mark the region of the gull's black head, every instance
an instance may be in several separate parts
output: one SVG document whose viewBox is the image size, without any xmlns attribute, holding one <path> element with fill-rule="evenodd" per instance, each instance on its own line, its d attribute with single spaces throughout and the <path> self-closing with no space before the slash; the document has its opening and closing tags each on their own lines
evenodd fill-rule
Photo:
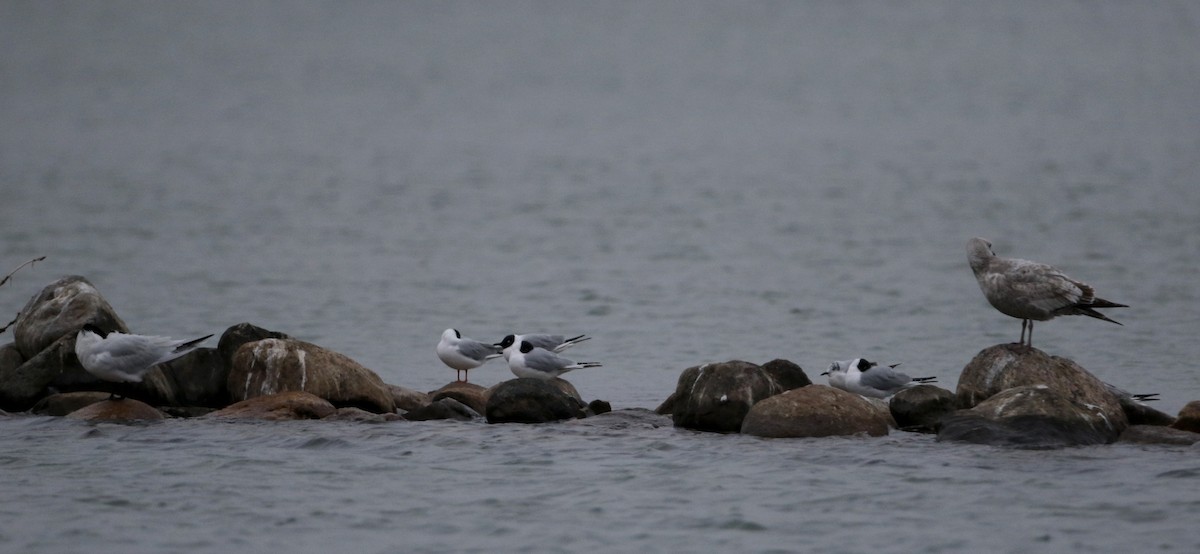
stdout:
<svg viewBox="0 0 1200 554">
<path fill-rule="evenodd" d="M 877 364 L 864 359 L 859 358 L 857 365 L 857 368 L 861 371 L 866 371 L 875 366 Z"/>
<path fill-rule="evenodd" d="M 461 339 L 462 337 L 461 333 L 456 329 L 452 329 L 452 330 L 454 333 L 456 338 Z"/>
<path fill-rule="evenodd" d="M 494 345 L 503 349 L 508 347 L 514 344 L 515 340 L 515 336 L 510 334 L 505 336 L 500 342 Z"/>
<path fill-rule="evenodd" d="M 86 331 L 94 333 L 103 338 L 107 337 L 108 331 L 103 330 L 93 323 L 87 322 L 81 329 L 82 331 Z"/>
<path fill-rule="evenodd" d="M 520 347 L 520 352 L 524 354 L 531 352 L 534 347 L 530 342 L 526 341 L 522 341 Z"/>
</svg>

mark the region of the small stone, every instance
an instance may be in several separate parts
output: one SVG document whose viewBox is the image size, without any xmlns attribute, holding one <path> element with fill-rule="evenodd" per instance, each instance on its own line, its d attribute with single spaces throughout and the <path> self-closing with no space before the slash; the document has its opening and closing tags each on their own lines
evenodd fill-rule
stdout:
<svg viewBox="0 0 1200 554">
<path fill-rule="evenodd" d="M 1200 433 L 1200 401 L 1190 401 L 1180 411 L 1175 421 L 1170 427 L 1181 430 Z"/>
<path fill-rule="evenodd" d="M 918 385 L 905 388 L 896 393 L 889 402 L 890 412 L 898 428 L 905 431 L 925 433 L 936 433 L 940 419 L 956 410 L 956 395 L 951 391 L 932 385 Z"/>
<path fill-rule="evenodd" d="M 390 384 L 386 386 L 391 393 L 397 409 L 404 411 L 411 411 L 429 405 L 432 401 L 430 394 L 400 386 Z"/>
<path fill-rule="evenodd" d="M 482 417 L 479 413 L 468 406 L 451 397 L 443 397 L 427 405 L 408 412 L 403 415 L 404 419 L 411 421 L 449 420 L 468 421 Z"/>
<path fill-rule="evenodd" d="M 491 390 L 475 383 L 457 381 L 449 383 L 436 391 L 428 393 L 432 403 L 444 398 L 452 398 L 471 408 L 476 413 L 484 413 Z"/>
<path fill-rule="evenodd" d="M 82 391 L 49 395 L 41 400 L 29 410 L 36 415 L 57 416 L 65 416 L 84 407 L 110 399 L 110 393 L 91 391 Z"/>
<path fill-rule="evenodd" d="M 115 400 L 106 400 L 88 405 L 67 415 L 66 418 L 71 419 L 98 422 L 121 422 L 152 421 L 165 420 L 163 413 L 147 404 L 130 398 Z"/>
</svg>

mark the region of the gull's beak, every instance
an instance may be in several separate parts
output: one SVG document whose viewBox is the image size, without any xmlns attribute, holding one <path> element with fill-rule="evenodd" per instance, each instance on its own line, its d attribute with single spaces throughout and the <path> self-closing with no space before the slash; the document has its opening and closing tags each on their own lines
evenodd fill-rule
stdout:
<svg viewBox="0 0 1200 554">
<path fill-rule="evenodd" d="M 827 371 L 820 374 L 821 376 L 825 376 L 829 374 L 829 371 Z"/>
</svg>

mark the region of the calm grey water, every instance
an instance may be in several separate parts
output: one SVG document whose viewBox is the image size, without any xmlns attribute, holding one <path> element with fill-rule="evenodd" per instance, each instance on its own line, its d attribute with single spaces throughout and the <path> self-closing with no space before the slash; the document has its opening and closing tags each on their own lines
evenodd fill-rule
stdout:
<svg viewBox="0 0 1200 554">
<path fill-rule="evenodd" d="M 392 383 L 430 391 L 453 378 L 433 353 L 443 328 L 494 341 L 510 331 L 588 333 L 596 338 L 569 353 L 606 367 L 570 375 L 581 394 L 625 408 L 653 408 L 670 393 L 682 368 L 709 361 L 791 359 L 815 375 L 835 359 L 865 356 L 938 377 L 947 388 L 976 351 L 1018 338 L 1020 324 L 987 306 L 965 262 L 966 239 L 991 238 L 999 254 L 1052 262 L 1130 308 L 1110 313 L 1123 327 L 1076 317 L 1038 324 L 1035 344 L 1133 392 L 1161 392 L 1158 408 L 1172 413 L 1199 395 L 1200 262 L 1200 11 L 1194 3 L 1043 2 L 979 3 L 252 2 L 5 2 L 0 3 L 0 262 L 3 272 L 38 254 L 50 257 L 0 289 L 0 313 L 14 313 L 48 281 L 68 273 L 89 277 L 135 331 L 188 337 L 248 321 L 344 352 Z M 442 551 L 1045 552 L 1196 551 L 1200 471 L 1195 448 L 1122 446 L 1034 452 L 949 444 L 899 432 L 882 439 L 764 440 L 603 421 L 529 427 L 436 422 L 365 425 L 313 422 L 266 425 L 182 421 L 127 427 L 20 417 L 0 420 L 0 552 Z M 485 386 L 512 377 L 494 362 L 470 374 Z"/>
</svg>

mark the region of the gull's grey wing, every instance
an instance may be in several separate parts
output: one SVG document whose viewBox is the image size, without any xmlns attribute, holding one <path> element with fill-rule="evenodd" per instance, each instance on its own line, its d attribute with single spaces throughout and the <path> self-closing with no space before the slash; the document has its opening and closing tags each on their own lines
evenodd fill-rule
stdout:
<svg viewBox="0 0 1200 554">
<path fill-rule="evenodd" d="M 458 351 L 467 357 L 479 361 L 483 361 L 489 356 L 499 354 L 500 348 L 494 345 L 486 344 L 476 341 L 468 339 L 461 339 L 457 347 Z"/>
<path fill-rule="evenodd" d="M 901 387 L 912 381 L 911 377 L 903 373 L 884 366 L 877 366 L 862 372 L 860 383 L 865 386 L 876 389 L 887 391 Z"/>
<path fill-rule="evenodd" d="M 98 361 L 109 367 L 120 368 L 127 368 L 134 371 L 160 363 L 173 358 L 171 354 L 177 341 L 168 337 L 144 336 L 110 333 L 101 344 L 103 352 L 93 356 Z"/>
<path fill-rule="evenodd" d="M 563 335 L 537 334 L 521 335 L 521 340 L 529 343 L 536 348 L 541 348 L 547 350 L 553 350 L 565 341 Z"/>
<path fill-rule="evenodd" d="M 545 349 L 535 348 L 524 355 L 526 367 L 536 371 L 553 374 L 560 372 L 568 366 L 574 365 L 573 361 L 561 357 Z"/>
</svg>

